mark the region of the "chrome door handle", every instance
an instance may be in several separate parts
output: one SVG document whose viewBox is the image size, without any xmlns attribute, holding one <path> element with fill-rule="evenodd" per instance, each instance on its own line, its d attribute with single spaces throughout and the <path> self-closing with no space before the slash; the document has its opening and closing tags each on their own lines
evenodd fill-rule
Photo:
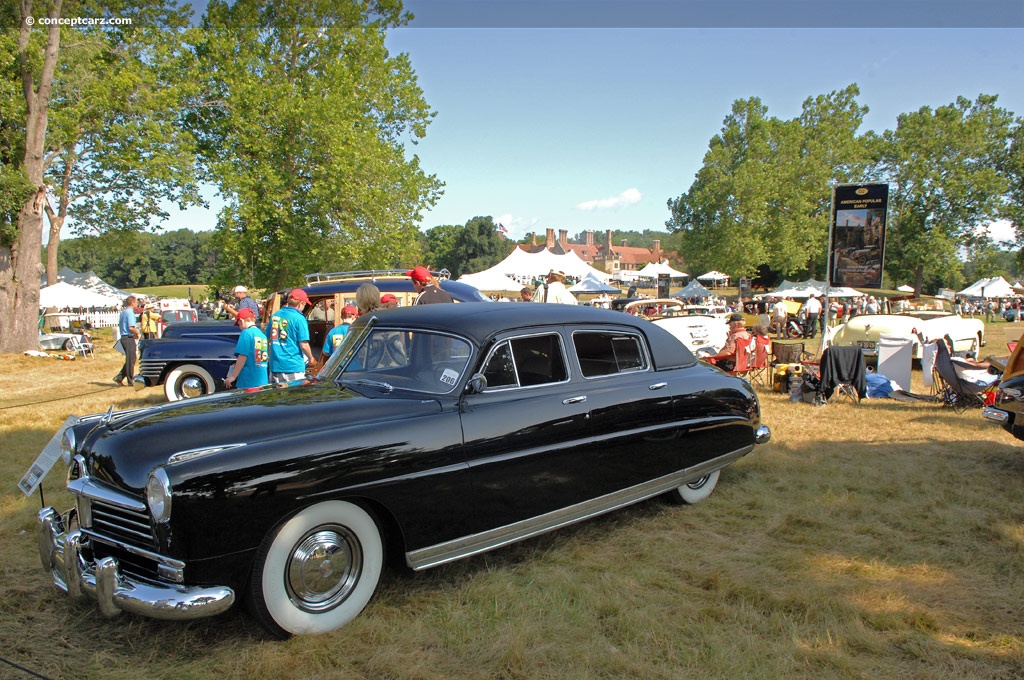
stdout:
<svg viewBox="0 0 1024 680">
<path fill-rule="evenodd" d="M 562 401 L 563 405 L 567 405 L 579 403 L 583 403 L 587 401 L 587 397 L 584 395 L 574 397 L 565 399 Z"/>
<path fill-rule="evenodd" d="M 661 383 L 656 383 L 649 386 L 649 390 L 656 390 L 661 389 L 667 387 L 667 383 L 665 382 L 659 382 Z"/>
</svg>

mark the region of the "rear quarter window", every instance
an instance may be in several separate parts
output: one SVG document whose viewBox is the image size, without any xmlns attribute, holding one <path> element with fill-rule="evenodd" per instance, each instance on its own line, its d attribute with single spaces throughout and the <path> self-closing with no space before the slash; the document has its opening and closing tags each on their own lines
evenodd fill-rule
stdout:
<svg viewBox="0 0 1024 680">
<path fill-rule="evenodd" d="M 642 339 L 638 336 L 626 333 L 580 331 L 573 334 L 573 341 L 582 374 L 585 378 L 590 378 L 629 372 L 643 371 L 648 369 L 648 363 Z"/>
</svg>

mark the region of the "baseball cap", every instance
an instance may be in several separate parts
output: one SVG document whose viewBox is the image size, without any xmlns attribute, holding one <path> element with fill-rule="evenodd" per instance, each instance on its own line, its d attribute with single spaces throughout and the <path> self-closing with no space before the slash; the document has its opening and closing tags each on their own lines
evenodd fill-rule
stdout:
<svg viewBox="0 0 1024 680">
<path fill-rule="evenodd" d="M 410 277 L 414 280 L 423 283 L 428 283 L 431 278 L 429 271 L 425 266 L 417 266 L 412 269 L 406 271 L 406 276 Z"/>
<path fill-rule="evenodd" d="M 244 308 L 239 310 L 237 314 L 236 319 L 255 319 L 255 314 L 252 309 L 248 308 Z"/>
<path fill-rule="evenodd" d="M 394 294 L 386 293 L 381 296 L 380 301 L 382 304 L 386 304 L 394 302 L 397 303 L 398 299 Z"/>
<path fill-rule="evenodd" d="M 308 303 L 309 299 L 308 294 L 304 290 L 300 288 L 295 289 L 291 290 L 288 296 L 289 299 L 303 302 Z"/>
<path fill-rule="evenodd" d="M 237 294 L 238 293 L 247 293 L 247 289 L 244 285 L 239 285 L 235 287 L 234 286 L 233 293 Z"/>
<path fill-rule="evenodd" d="M 745 322 L 743 315 L 739 313 L 732 313 L 728 318 L 728 323 L 739 322 Z"/>
<path fill-rule="evenodd" d="M 342 315 L 358 316 L 358 308 L 352 305 L 345 305 L 342 309 Z"/>
</svg>

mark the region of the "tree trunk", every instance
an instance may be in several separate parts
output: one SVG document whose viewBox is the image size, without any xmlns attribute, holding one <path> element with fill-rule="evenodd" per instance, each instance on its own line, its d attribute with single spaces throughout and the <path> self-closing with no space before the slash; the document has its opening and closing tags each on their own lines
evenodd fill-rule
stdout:
<svg viewBox="0 0 1024 680">
<path fill-rule="evenodd" d="M 47 208 L 47 215 L 49 223 L 49 236 L 46 248 L 46 277 L 47 285 L 52 285 L 58 281 L 58 268 L 57 257 L 61 231 L 66 218 L 62 211 L 60 215 L 51 209 Z"/>
<path fill-rule="evenodd" d="M 25 153 L 22 168 L 30 182 L 39 190 L 25 202 L 19 216 L 17 237 L 9 248 L 0 248 L 0 353 L 17 352 L 39 348 L 37 331 L 40 283 L 43 269 L 40 259 L 42 244 L 44 185 L 44 155 L 50 93 L 59 51 L 60 28 L 57 21 L 61 14 L 62 0 L 54 0 L 48 14 L 50 21 L 38 87 L 34 87 L 30 40 L 32 27 L 24 19 L 33 15 L 32 0 L 24 0 L 20 3 L 19 62 L 23 93 L 27 105 Z"/>
</svg>

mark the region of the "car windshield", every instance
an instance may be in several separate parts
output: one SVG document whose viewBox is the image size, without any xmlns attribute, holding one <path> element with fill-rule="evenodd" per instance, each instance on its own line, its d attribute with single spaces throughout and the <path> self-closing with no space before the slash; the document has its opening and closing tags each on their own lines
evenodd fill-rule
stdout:
<svg viewBox="0 0 1024 680">
<path fill-rule="evenodd" d="M 459 337 L 439 332 L 391 327 L 383 328 L 376 326 L 372 321 L 367 325 L 354 327 L 318 376 L 364 393 L 370 392 L 376 395 L 386 395 L 396 391 L 410 391 L 438 395 L 451 393 L 461 382 L 472 354 L 470 343 Z"/>
</svg>

